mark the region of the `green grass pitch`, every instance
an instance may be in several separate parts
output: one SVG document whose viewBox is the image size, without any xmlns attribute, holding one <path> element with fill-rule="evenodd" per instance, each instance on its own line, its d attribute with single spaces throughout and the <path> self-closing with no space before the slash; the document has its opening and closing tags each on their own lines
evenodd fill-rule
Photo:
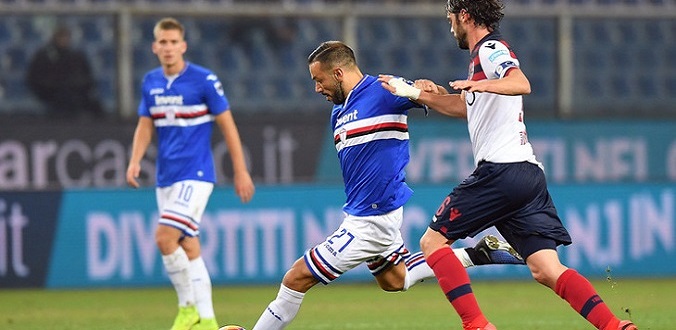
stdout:
<svg viewBox="0 0 676 330">
<path fill-rule="evenodd" d="M 106 290 L 0 290 L 0 329 L 8 330 L 69 329 L 107 330 L 136 329 L 169 329 L 176 311 L 176 300 L 173 290 L 168 287 Z M 404 293 L 387 293 L 380 290 L 375 283 L 352 284 L 339 282 L 326 286 L 318 285 L 307 294 L 299 313 L 289 329 L 324 329 L 328 330 L 359 329 L 461 329 L 459 319 L 443 296 L 435 282 L 423 283 Z M 473 288 L 486 315 L 501 330 L 545 329 L 549 330 L 594 329 L 550 290 L 532 281 L 475 281 Z M 614 312 L 624 318 L 632 318 L 642 330 L 665 330 L 676 329 L 676 279 L 615 279 L 616 283 L 597 279 L 593 282 L 602 297 Z M 214 304 L 219 321 L 223 326 L 227 323 L 238 324 L 250 329 L 260 314 L 277 292 L 278 285 L 263 286 L 218 286 L 214 288 Z"/>
</svg>

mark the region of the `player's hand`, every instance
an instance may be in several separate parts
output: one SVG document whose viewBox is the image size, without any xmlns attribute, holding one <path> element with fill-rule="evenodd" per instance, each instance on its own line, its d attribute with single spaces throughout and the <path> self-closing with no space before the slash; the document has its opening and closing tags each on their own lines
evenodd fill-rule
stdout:
<svg viewBox="0 0 676 330">
<path fill-rule="evenodd" d="M 234 174 L 234 183 L 235 193 L 239 196 L 242 203 L 248 203 L 252 199 L 255 192 L 255 187 L 249 173 L 244 171 Z"/>
<path fill-rule="evenodd" d="M 409 85 L 403 78 L 399 77 L 394 77 L 390 75 L 384 75 L 380 74 L 378 79 L 381 83 L 382 87 L 389 91 L 393 94 L 401 97 L 405 97 L 415 101 L 418 99 L 422 90 L 419 88 Z"/>
<path fill-rule="evenodd" d="M 141 168 L 139 164 L 129 164 L 126 174 L 126 178 L 128 185 L 132 186 L 134 188 L 139 188 L 140 184 L 138 183 L 137 178 L 139 177 L 140 171 Z"/>
<path fill-rule="evenodd" d="M 420 89 L 425 92 L 433 94 L 440 95 L 448 94 L 448 91 L 444 88 L 438 85 L 432 81 L 428 79 L 418 79 L 414 81 L 414 85 L 413 86 Z"/>
<path fill-rule="evenodd" d="M 456 81 L 450 82 L 449 85 L 455 90 L 463 90 L 469 92 L 484 92 L 487 90 L 481 86 L 485 85 L 481 82 L 483 81 L 462 80 L 458 80 Z"/>
</svg>

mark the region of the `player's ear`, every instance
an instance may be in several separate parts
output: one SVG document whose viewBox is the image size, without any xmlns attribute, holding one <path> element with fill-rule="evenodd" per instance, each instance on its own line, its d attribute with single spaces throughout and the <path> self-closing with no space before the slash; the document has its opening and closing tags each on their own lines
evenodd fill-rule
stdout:
<svg viewBox="0 0 676 330">
<path fill-rule="evenodd" d="M 468 12 L 464 9 L 462 9 L 459 14 L 460 18 L 461 18 L 462 22 L 466 22 L 469 18 L 469 16 Z"/>
<path fill-rule="evenodd" d="M 343 70 L 340 68 L 335 68 L 333 72 L 334 79 L 338 80 L 342 79 L 343 75 Z"/>
</svg>

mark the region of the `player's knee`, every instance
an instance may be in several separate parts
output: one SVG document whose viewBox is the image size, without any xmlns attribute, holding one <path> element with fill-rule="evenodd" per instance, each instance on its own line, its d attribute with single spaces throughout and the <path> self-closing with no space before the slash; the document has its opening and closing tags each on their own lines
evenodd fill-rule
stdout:
<svg viewBox="0 0 676 330">
<path fill-rule="evenodd" d="M 183 232 L 175 228 L 167 226 L 159 225 L 155 233 L 155 241 L 157 246 L 161 253 L 165 255 L 171 253 L 177 249 L 179 245 L 179 241 Z"/>
<path fill-rule="evenodd" d="M 312 287 L 318 283 L 318 281 L 312 274 L 304 263 L 302 258 L 295 262 L 292 266 L 286 273 L 283 278 L 282 283 L 285 286 L 293 290 L 300 292 L 306 292 Z"/>
<path fill-rule="evenodd" d="M 420 239 L 420 244 L 421 250 L 426 258 L 430 255 L 435 251 L 441 248 L 447 247 L 448 241 L 439 234 L 439 233 L 428 230 Z"/>
<path fill-rule="evenodd" d="M 531 274 L 534 280 L 543 285 L 552 288 L 553 290 L 556 284 L 556 276 L 554 276 L 552 272 L 549 272 L 544 270 L 540 268 L 536 268 L 532 267 L 529 269 L 531 270 Z"/>
<path fill-rule="evenodd" d="M 169 235 L 165 235 L 158 233 L 155 237 L 156 244 L 158 248 L 163 255 L 166 255 L 171 253 L 177 249 L 179 245 L 178 242 Z"/>
<path fill-rule="evenodd" d="M 426 236 L 428 235 L 423 235 L 420 240 L 419 242 L 421 249 L 421 250 L 425 256 L 429 255 L 430 250 L 432 245 L 431 242 L 431 240 Z"/>
<path fill-rule="evenodd" d="M 539 283 L 544 285 L 546 282 L 547 277 L 541 272 L 537 271 L 531 270 L 531 274 L 534 280 Z"/>
</svg>

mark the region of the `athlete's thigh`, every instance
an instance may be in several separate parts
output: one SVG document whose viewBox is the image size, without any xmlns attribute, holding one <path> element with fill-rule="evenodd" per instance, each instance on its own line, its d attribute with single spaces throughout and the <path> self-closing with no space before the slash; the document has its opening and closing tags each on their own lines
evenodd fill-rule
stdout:
<svg viewBox="0 0 676 330">
<path fill-rule="evenodd" d="M 452 190 L 444 199 L 433 217 L 429 227 L 445 236 L 448 240 L 458 240 L 469 236 L 473 237 L 480 232 L 510 217 L 519 209 L 511 201 L 510 197 L 505 192 L 505 187 L 503 187 L 500 168 L 495 169 L 494 164 L 487 163 L 477 168 L 473 174 Z"/>
<path fill-rule="evenodd" d="M 286 272 L 282 282 L 285 286 L 293 290 L 300 292 L 307 292 L 308 290 L 319 282 L 313 275 L 303 257 L 297 259 L 288 271 Z"/>
<path fill-rule="evenodd" d="M 209 182 L 190 180 L 176 182 L 172 186 L 157 188 L 156 193 L 160 215 L 159 224 L 169 226 L 179 229 L 186 235 L 192 237 L 199 235 L 199 225 L 210 196 L 213 190 L 213 184 Z"/>
<path fill-rule="evenodd" d="M 510 185 L 521 191 L 520 195 L 513 193 L 521 198 L 517 204 L 522 206 L 513 214 L 511 218 L 496 225 L 497 229 L 510 244 L 525 258 L 538 251 L 555 249 L 559 245 L 568 245 L 573 241 L 561 221 L 548 190 L 546 179 L 544 173 L 538 166 L 528 163 L 513 166 L 512 175 L 508 178 L 512 180 Z"/>
</svg>

